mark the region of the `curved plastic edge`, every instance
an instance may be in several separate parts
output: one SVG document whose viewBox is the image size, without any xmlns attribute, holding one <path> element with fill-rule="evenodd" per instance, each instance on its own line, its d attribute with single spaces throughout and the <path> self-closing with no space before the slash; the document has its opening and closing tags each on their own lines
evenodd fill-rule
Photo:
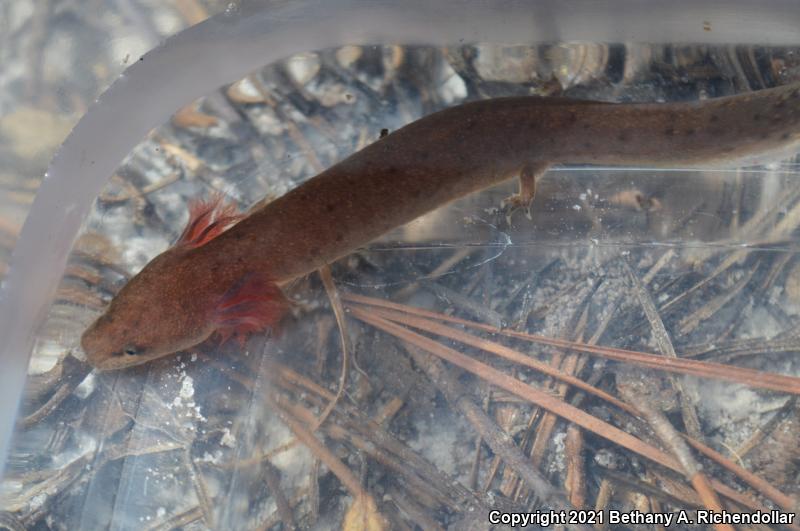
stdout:
<svg viewBox="0 0 800 531">
<path fill-rule="evenodd" d="M 56 154 L 35 199 L 12 256 L 9 271 L 0 289 L 0 468 L 2 474 L 36 331 L 41 325 L 64 270 L 70 249 L 94 200 L 125 155 L 153 128 L 166 121 L 179 106 L 259 67 L 298 52 L 348 44 L 406 44 L 449 45 L 473 42 L 518 43 L 579 41 L 596 42 L 660 42 L 793 44 L 800 42 L 800 3 L 784 0 L 767 3 L 717 0 L 699 5 L 691 0 L 668 2 L 572 0 L 459 0 L 436 2 L 425 0 L 283 0 L 270 2 L 255 2 L 237 6 L 173 37 L 128 68 L 86 113 Z M 711 31 L 703 28 L 703 22 L 711 23 Z"/>
</svg>

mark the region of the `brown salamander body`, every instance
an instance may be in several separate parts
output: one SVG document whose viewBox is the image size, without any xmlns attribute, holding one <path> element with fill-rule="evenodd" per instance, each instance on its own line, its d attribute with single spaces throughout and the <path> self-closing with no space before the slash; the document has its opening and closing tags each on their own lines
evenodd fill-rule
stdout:
<svg viewBox="0 0 800 531">
<path fill-rule="evenodd" d="M 614 104 L 555 98 L 524 97 L 494 99 L 469 103 L 431 114 L 384 137 L 243 219 L 213 203 L 196 206 L 186 233 L 177 244 L 154 259 L 120 291 L 107 310 L 84 334 L 81 342 L 90 362 L 100 370 L 131 366 L 196 345 L 216 332 L 225 337 L 265 329 L 279 319 L 286 305 L 278 286 L 336 260 L 392 229 L 460 197 L 518 175 L 522 176 L 518 204 L 531 201 L 534 180 L 554 164 L 584 164 L 659 167 L 735 166 L 756 156 L 769 157 L 790 152 L 800 141 L 800 84 L 693 103 L 649 104 Z"/>
</svg>

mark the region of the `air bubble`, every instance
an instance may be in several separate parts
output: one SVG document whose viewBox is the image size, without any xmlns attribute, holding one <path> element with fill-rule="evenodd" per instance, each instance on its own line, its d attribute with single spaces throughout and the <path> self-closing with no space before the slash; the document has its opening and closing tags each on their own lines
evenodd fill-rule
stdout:
<svg viewBox="0 0 800 531">
<path fill-rule="evenodd" d="M 226 7 L 224 13 L 227 16 L 232 16 L 238 14 L 240 9 L 240 6 L 238 2 L 229 2 Z"/>
</svg>

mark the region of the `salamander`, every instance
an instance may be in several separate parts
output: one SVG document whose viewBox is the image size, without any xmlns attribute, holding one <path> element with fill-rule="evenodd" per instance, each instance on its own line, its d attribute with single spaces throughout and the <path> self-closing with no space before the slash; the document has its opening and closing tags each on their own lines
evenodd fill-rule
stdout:
<svg viewBox="0 0 800 531">
<path fill-rule="evenodd" d="M 572 164 L 655 167 L 732 167 L 796 152 L 800 138 L 800 83 L 744 94 L 692 102 L 624 104 L 532 96 L 490 99 L 462 104 L 425 116 L 387 135 L 336 164 L 277 199 L 244 215 L 218 198 L 192 204 L 189 223 L 177 243 L 152 260 L 120 290 L 100 317 L 84 333 L 80 341 L 90 363 L 99 370 L 118 369 L 144 363 L 200 344 L 215 335 L 223 340 L 273 328 L 290 306 L 280 287 L 348 254 L 390 230 L 461 197 L 518 176 L 521 190 L 508 203 L 513 207 L 530 205 L 537 179 L 555 164 Z"/>
</svg>

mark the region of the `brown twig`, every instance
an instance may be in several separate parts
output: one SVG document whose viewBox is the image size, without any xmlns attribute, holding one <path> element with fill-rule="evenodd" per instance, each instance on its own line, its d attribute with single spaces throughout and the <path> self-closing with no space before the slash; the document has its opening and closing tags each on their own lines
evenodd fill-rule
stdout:
<svg viewBox="0 0 800 531">
<path fill-rule="evenodd" d="M 329 266 L 323 266 L 318 270 L 333 310 L 339 330 L 342 353 L 342 364 L 338 387 L 337 391 L 333 399 L 329 403 L 319 417 L 311 431 L 316 431 L 325 421 L 343 395 L 347 381 L 347 376 L 349 369 L 349 355 L 347 327 L 344 312 L 339 293 L 334 284 Z"/>
<path fill-rule="evenodd" d="M 604 511 L 608 507 L 613 495 L 613 487 L 611 482 L 607 479 L 603 478 L 600 483 L 597 496 L 595 500 L 594 509 L 596 511 Z M 605 524 L 601 524 L 600 529 L 606 529 Z"/>
<path fill-rule="evenodd" d="M 676 507 L 697 508 L 701 507 L 698 503 L 696 494 L 692 488 L 683 483 L 679 484 L 680 488 L 676 489 L 670 488 L 677 482 L 673 477 L 659 472 L 652 472 L 663 485 L 671 487 L 659 487 L 650 482 L 633 477 L 613 469 L 601 469 L 600 474 L 604 481 L 610 481 L 609 490 L 613 492 L 622 490 L 659 499 Z M 606 503 L 610 503 L 610 494 Z"/>
<path fill-rule="evenodd" d="M 208 128 L 217 125 L 219 121 L 217 117 L 204 113 L 197 108 L 197 103 L 191 103 L 182 107 L 172 115 L 172 121 L 177 127 L 186 128 L 190 127 L 203 128 Z"/>
<path fill-rule="evenodd" d="M 522 510 L 495 496 L 487 496 L 480 497 L 444 475 L 429 462 L 356 409 L 350 407 L 345 403 L 340 403 L 335 412 L 343 409 L 339 422 L 327 423 L 322 427 L 330 437 L 352 445 L 389 469 L 415 491 L 417 499 L 429 498 L 454 511 L 482 511 L 492 507 L 505 507 L 509 510 Z M 279 395 L 271 397 L 280 403 L 283 408 L 309 425 L 315 420 L 315 416 L 309 411 L 299 407 L 295 404 L 287 403 Z"/>
<path fill-rule="evenodd" d="M 297 508 L 301 511 L 304 509 L 311 511 L 306 502 L 311 495 L 305 488 L 300 488 L 295 493 L 287 502 L 290 507 Z M 253 528 L 253 531 L 270 531 L 283 522 L 280 513 L 276 509 L 270 516 L 265 519 L 257 526 Z M 308 512 L 305 522 L 309 524 L 310 528 L 313 524 L 312 515 Z"/>
<path fill-rule="evenodd" d="M 549 443 L 558 418 L 548 411 L 539 423 L 539 427 L 534 437 L 530 455 L 531 459 L 536 466 L 540 466 L 544 458 L 545 451 Z M 588 317 L 587 303 L 599 284 L 595 281 L 592 287 L 579 305 L 584 310 L 578 313 L 577 310 L 569 321 L 564 331 L 574 337 L 580 338 L 585 330 Z M 571 375 L 575 374 L 578 366 L 578 355 L 571 351 L 563 352 L 559 349 L 551 355 L 550 366 L 557 369 L 564 374 Z M 555 395 L 564 401 L 569 387 L 564 384 L 562 379 L 561 383 L 552 385 Z"/>
<path fill-rule="evenodd" d="M 737 281 L 735 285 L 727 289 L 722 293 L 714 297 L 707 301 L 700 307 L 679 321 L 677 327 L 679 333 L 685 335 L 691 333 L 701 322 L 710 318 L 721 309 L 729 302 L 739 295 L 753 277 L 757 269 L 757 265 L 752 268 Z"/>
<path fill-rule="evenodd" d="M 531 463 L 514 443 L 512 438 L 495 423 L 478 405 L 473 402 L 461 384 L 439 360 L 411 345 L 406 345 L 406 348 L 416 362 L 425 372 L 453 407 L 460 411 L 491 449 L 506 462 L 509 467 L 523 479 L 536 496 L 553 508 L 567 508 L 571 507 L 564 493 L 553 487 L 547 480 Z"/>
<path fill-rule="evenodd" d="M 203 510 L 198 504 L 196 506 L 177 514 L 162 522 L 156 524 L 149 528 L 148 531 L 172 531 L 177 529 L 181 529 L 188 526 L 192 523 L 202 519 L 203 517 Z"/>
<path fill-rule="evenodd" d="M 139 188 L 135 188 L 126 180 L 121 181 L 133 190 L 123 194 L 115 195 L 101 194 L 98 199 L 103 203 L 110 205 L 120 204 L 135 199 L 141 198 L 176 182 L 180 179 L 181 175 L 179 171 L 174 171 L 158 181 Z"/>
<path fill-rule="evenodd" d="M 753 473 L 709 447 L 684 435 L 689 444 L 708 458 L 735 474 L 741 479 L 763 495 L 776 503 L 786 511 L 792 511 L 797 509 L 798 504 L 792 497 L 785 494 L 776 488 L 769 482 Z"/>
<path fill-rule="evenodd" d="M 484 364 L 436 342 L 359 308 L 351 309 L 354 316 L 374 326 L 428 351 L 482 378 L 487 381 L 583 427 L 628 449 L 677 472 L 683 473 L 680 464 L 667 454 L 631 435 L 543 392 L 535 389 Z M 714 481 L 713 486 L 720 493 L 747 507 L 761 507 L 756 502 L 718 481 Z M 729 460 L 727 466 L 741 469 Z"/>
<path fill-rule="evenodd" d="M 787 510 L 795 505 L 794 499 L 784 494 L 774 487 L 768 482 L 749 471 L 700 442 L 687 437 L 689 443 L 705 455 L 736 475 L 767 498 L 771 499 Z M 636 415 L 636 411 L 632 411 L 632 407 L 625 403 L 623 410 Z M 375 313 L 394 320 L 396 314 L 392 313 L 386 314 L 381 314 Z M 407 321 L 398 319 L 398 322 L 402 322 L 410 324 L 419 324 L 418 320 L 412 321 Z M 431 331 L 438 332 L 440 328 L 430 328 Z M 393 305 L 393 307 L 405 308 L 402 305 Z M 419 311 L 422 313 L 434 313 L 421 310 Z M 439 316 L 442 314 L 433 314 Z"/>
<path fill-rule="evenodd" d="M 583 438 L 579 429 L 575 425 L 570 425 L 567 429 L 565 441 L 565 455 L 567 463 L 567 470 L 565 483 L 572 505 L 580 509 L 584 508 L 586 503 L 586 486 L 583 462 Z"/>
<path fill-rule="evenodd" d="M 504 317 L 489 307 L 474 300 L 464 295 L 437 282 L 431 281 L 425 281 L 422 285 L 439 297 L 448 301 L 454 307 L 462 310 L 490 325 L 499 328 L 505 327 L 505 322 Z"/>
<path fill-rule="evenodd" d="M 56 365 L 52 372 L 58 371 L 58 381 L 56 390 L 42 406 L 32 413 L 28 415 L 21 420 L 21 424 L 23 428 L 30 428 L 43 420 L 56 411 L 58 407 L 75 389 L 86 377 L 92 369 L 86 363 L 81 361 L 74 357 L 71 353 L 67 353 Z"/>
<path fill-rule="evenodd" d="M 268 399 L 279 415 L 281 419 L 298 439 L 317 457 L 325 464 L 354 498 L 358 498 L 367 494 L 362 487 L 360 483 L 347 466 L 342 463 L 335 454 L 319 441 L 313 433 L 300 422 L 290 415 L 273 397 L 269 397 Z"/>
<path fill-rule="evenodd" d="M 474 249 L 470 247 L 462 247 L 452 252 L 454 253 L 444 260 L 430 273 L 424 276 L 425 279 L 431 279 L 440 277 L 452 269 L 457 264 L 474 253 Z M 393 294 L 393 298 L 402 300 L 407 298 L 419 288 L 420 282 L 416 281 L 400 289 Z"/>
<path fill-rule="evenodd" d="M 759 426 L 747 441 L 741 445 L 736 453 L 739 457 L 744 457 L 762 442 L 782 422 L 794 411 L 798 403 L 797 397 L 793 396 L 788 399 L 780 408 L 780 409 L 771 416 L 763 425 Z"/>
<path fill-rule="evenodd" d="M 264 462 L 263 471 L 269 490 L 275 500 L 278 514 L 286 530 L 291 530 L 296 529 L 291 507 L 282 490 L 280 484 L 280 477 L 279 473 L 271 462 L 268 460 Z"/>
<path fill-rule="evenodd" d="M 4 530 L 11 531 L 27 531 L 27 529 L 23 522 L 13 514 L 9 512 L 4 511 L 0 511 L 0 525 Z"/>
<path fill-rule="evenodd" d="M 499 387 L 531 402 L 594 433 L 610 440 L 644 457 L 677 471 L 681 471 L 679 463 L 665 453 L 633 436 L 548 394 L 510 377 L 495 369 L 428 338 L 415 333 L 398 325 L 357 308 L 353 308 L 351 312 L 355 317 L 406 341 L 466 370 Z"/>
<path fill-rule="evenodd" d="M 390 484 L 388 491 L 392 501 L 397 507 L 404 514 L 421 529 L 435 531 L 446 531 L 443 527 L 426 513 L 425 508 L 416 502 L 400 489 Z"/>
<path fill-rule="evenodd" d="M 669 449 L 679 462 L 684 474 L 698 493 L 704 506 L 711 511 L 718 512 L 722 511 L 722 504 L 692 455 L 690 450 L 685 441 L 664 416 L 653 408 L 646 397 L 634 392 L 630 387 L 620 385 L 620 391 L 629 403 L 639 411 L 665 446 Z M 715 524 L 716 531 L 734 531 L 732 526 L 725 524 Z"/>
<path fill-rule="evenodd" d="M 343 299 L 356 303 L 396 310 L 420 316 L 463 325 L 488 332 L 542 344 L 570 349 L 636 365 L 665 371 L 736 382 L 751 386 L 794 394 L 800 394 L 800 378 L 727 365 L 680 358 L 673 358 L 629 350 L 591 345 L 505 329 L 501 330 L 479 323 L 439 313 L 363 296 L 344 293 Z"/>
<path fill-rule="evenodd" d="M 272 96 L 259 75 L 255 74 L 251 74 L 247 78 L 250 83 L 257 91 L 265 104 L 272 108 L 281 121 L 285 126 L 289 136 L 295 144 L 301 148 L 309 164 L 316 173 L 323 171 L 325 167 L 319 159 L 316 152 L 301 131 L 294 120 L 288 119 L 278 103 Z"/>
<path fill-rule="evenodd" d="M 602 399 L 624 410 L 634 412 L 627 404 L 606 392 L 589 385 L 580 379 L 522 353 L 499 344 L 426 319 L 414 317 L 395 311 L 389 311 L 381 309 L 372 309 L 373 314 L 383 318 L 458 341 L 467 345 L 489 352 L 557 379 Z"/>
<path fill-rule="evenodd" d="M 182 454 L 185 468 L 189 473 L 192 478 L 192 482 L 197 496 L 200 502 L 200 506 L 206 525 L 210 528 L 215 528 L 214 509 L 213 511 L 214 504 L 212 504 L 207 487 L 203 478 L 202 473 L 197 464 L 193 459 L 188 448 L 182 452 Z"/>
<path fill-rule="evenodd" d="M 663 355 L 673 359 L 678 359 L 669 335 L 660 316 L 655 304 L 643 284 L 638 278 L 626 260 L 622 260 L 623 265 L 633 286 L 634 292 L 650 324 L 652 334 L 660 351 Z M 696 439 L 702 439 L 702 432 L 698 415 L 692 399 L 696 394 L 694 389 L 690 397 L 684 381 L 671 375 L 670 381 L 678 396 L 684 423 L 689 434 Z"/>
</svg>

